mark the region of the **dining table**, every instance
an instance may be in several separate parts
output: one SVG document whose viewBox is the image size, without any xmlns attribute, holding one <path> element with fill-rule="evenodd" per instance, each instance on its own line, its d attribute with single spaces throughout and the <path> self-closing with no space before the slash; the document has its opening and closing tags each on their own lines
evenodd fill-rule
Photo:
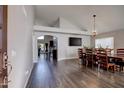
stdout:
<svg viewBox="0 0 124 93">
<path fill-rule="evenodd" d="M 114 54 L 107 54 L 109 61 L 112 59 L 113 60 L 122 60 L 120 62 L 124 63 L 124 54 L 116 54 L 112 53 Z M 97 53 L 95 52 L 93 52 L 94 59 L 96 59 Z M 123 71 L 123 65 L 120 65 L 121 70 Z M 83 55 L 86 55 L 86 52 L 84 52 Z"/>
<path fill-rule="evenodd" d="M 123 63 L 124 59 L 124 54 L 108 54 L 108 57 L 117 59 L 121 59 Z"/>
</svg>

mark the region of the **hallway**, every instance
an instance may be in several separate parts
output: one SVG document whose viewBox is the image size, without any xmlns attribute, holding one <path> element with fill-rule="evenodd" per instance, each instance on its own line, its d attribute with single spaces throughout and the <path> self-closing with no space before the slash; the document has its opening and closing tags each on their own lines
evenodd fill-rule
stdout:
<svg viewBox="0 0 124 93">
<path fill-rule="evenodd" d="M 55 66 L 54 67 L 55 64 L 52 60 L 51 63 L 45 54 L 42 54 L 39 59 L 39 62 L 35 64 L 32 74 L 30 78 L 31 82 L 29 82 L 27 87 L 37 87 L 35 88 L 42 87 L 56 87 L 55 78 L 53 72 L 54 71 L 52 71 Z"/>
<path fill-rule="evenodd" d="M 32 74 L 29 80 L 29 82 L 27 86 L 29 88 L 58 88 L 56 87 L 64 88 L 62 87 L 69 88 L 81 88 L 86 87 L 84 88 L 91 87 L 95 88 L 98 87 L 106 88 L 113 87 L 124 87 L 124 79 L 123 81 L 124 74 L 116 72 L 118 73 L 107 72 L 101 69 L 99 73 L 98 72 L 94 67 L 94 69 L 83 67 L 81 69 L 77 63 L 79 61 L 75 59 L 74 60 L 70 60 L 58 62 L 54 61 L 51 60 L 46 58 L 46 57 L 42 55 L 39 59 L 39 63 L 35 64 L 35 66 L 33 70 Z"/>
</svg>

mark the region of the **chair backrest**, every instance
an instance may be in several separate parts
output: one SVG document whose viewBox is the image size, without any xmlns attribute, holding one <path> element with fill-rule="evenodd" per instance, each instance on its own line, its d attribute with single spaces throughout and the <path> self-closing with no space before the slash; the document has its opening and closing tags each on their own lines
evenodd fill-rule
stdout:
<svg viewBox="0 0 124 93">
<path fill-rule="evenodd" d="M 88 62 L 88 64 L 92 64 L 93 62 L 93 50 L 91 49 L 86 49 L 86 59 Z"/>
<path fill-rule="evenodd" d="M 83 56 L 83 48 L 78 48 L 78 56 L 80 60 Z"/>
<path fill-rule="evenodd" d="M 86 49 L 86 53 L 88 53 L 92 54 L 93 50 L 91 49 Z"/>
<path fill-rule="evenodd" d="M 107 51 L 105 50 L 99 50 L 101 51 L 97 51 L 97 57 L 100 63 L 104 65 L 105 66 L 107 66 L 108 62 L 108 60 Z"/>
<path fill-rule="evenodd" d="M 105 49 L 108 55 L 111 55 L 112 53 L 112 49 L 108 48 Z"/>
<path fill-rule="evenodd" d="M 120 55 L 124 55 L 124 48 L 119 48 L 121 49 L 117 49 L 117 54 Z"/>
</svg>

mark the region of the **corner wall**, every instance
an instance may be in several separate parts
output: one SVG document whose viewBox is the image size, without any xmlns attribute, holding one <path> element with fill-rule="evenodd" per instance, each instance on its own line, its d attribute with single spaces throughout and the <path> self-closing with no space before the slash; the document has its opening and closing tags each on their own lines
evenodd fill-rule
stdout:
<svg viewBox="0 0 124 93">
<path fill-rule="evenodd" d="M 9 56 L 8 60 L 12 66 L 13 68 L 11 73 L 8 78 L 8 80 L 12 80 L 11 81 L 8 86 L 9 87 L 16 88 L 20 88 L 25 87 L 31 72 L 32 68 L 33 68 L 32 51 L 32 34 L 34 22 L 34 17 L 33 6 L 12 5 L 9 5 L 8 8 L 8 58 Z"/>
</svg>

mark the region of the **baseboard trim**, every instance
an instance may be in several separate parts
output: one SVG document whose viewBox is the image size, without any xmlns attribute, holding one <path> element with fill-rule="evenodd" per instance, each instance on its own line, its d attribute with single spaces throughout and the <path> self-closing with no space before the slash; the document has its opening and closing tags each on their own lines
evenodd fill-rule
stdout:
<svg viewBox="0 0 124 93">
<path fill-rule="evenodd" d="M 61 58 L 57 60 L 60 61 L 72 59 L 78 59 L 78 57 L 72 57 L 68 58 Z"/>
<path fill-rule="evenodd" d="M 24 87 L 25 89 L 28 83 L 28 81 L 31 75 L 34 65 L 34 62 L 33 64 L 28 75 L 25 83 Z"/>
<path fill-rule="evenodd" d="M 33 61 L 33 63 L 38 63 L 38 61 Z"/>
<path fill-rule="evenodd" d="M 38 63 L 38 58 L 37 60 L 33 60 L 33 63 Z"/>
</svg>

